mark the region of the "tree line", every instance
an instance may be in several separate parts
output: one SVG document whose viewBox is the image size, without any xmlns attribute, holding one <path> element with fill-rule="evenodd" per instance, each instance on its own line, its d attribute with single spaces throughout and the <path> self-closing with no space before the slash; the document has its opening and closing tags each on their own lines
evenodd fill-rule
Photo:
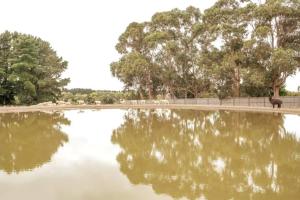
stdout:
<svg viewBox="0 0 300 200">
<path fill-rule="evenodd" d="M 65 79 L 61 77 L 62 72 L 67 69 L 67 62 L 57 55 L 48 42 L 45 41 L 40 38 L 29 35 L 16 32 L 9 32 L 7 31 L 0 34 L 0 105 L 15 104 L 33 104 L 46 101 L 56 101 L 59 97 L 62 91 L 62 89 L 69 81 L 69 79 Z"/>
<path fill-rule="evenodd" d="M 60 98 L 58 98 L 62 101 L 67 102 L 74 104 L 78 104 L 79 102 L 83 102 L 86 104 L 97 104 L 95 103 L 100 102 L 103 104 L 107 104 L 120 103 L 120 101 L 125 100 L 131 100 L 136 99 L 139 97 L 135 95 L 134 91 L 121 91 L 101 90 L 96 90 L 85 88 L 74 88 L 72 89 L 64 89 Z"/>
<path fill-rule="evenodd" d="M 280 89 L 284 87 L 287 77 L 294 75 L 299 67 L 300 31 L 300 2 L 296 0 L 267 0 L 261 3 L 253 0 L 219 0 L 211 7 L 202 13 L 199 9 L 191 6 L 184 10 L 174 9 L 170 11 L 155 13 L 150 20 L 142 23 L 132 22 L 121 35 L 116 45 L 116 49 L 121 56 L 119 60 L 111 63 L 111 73 L 125 84 L 125 89 L 134 90 L 141 99 L 147 98 L 151 99 L 159 95 L 169 94 L 172 98 L 218 96 L 219 98 L 249 96 L 265 96 L 271 93 L 279 97 Z"/>
</svg>

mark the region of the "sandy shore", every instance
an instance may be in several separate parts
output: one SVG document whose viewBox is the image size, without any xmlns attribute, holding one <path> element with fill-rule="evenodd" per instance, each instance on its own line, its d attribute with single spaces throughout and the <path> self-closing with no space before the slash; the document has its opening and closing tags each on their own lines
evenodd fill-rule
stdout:
<svg viewBox="0 0 300 200">
<path fill-rule="evenodd" d="M 260 112 L 279 113 L 300 114 L 300 108 L 283 108 L 279 109 L 275 108 L 276 109 L 264 107 L 255 107 L 233 106 L 216 106 L 194 105 L 172 104 L 159 104 L 161 105 L 153 104 L 132 105 L 116 104 L 111 105 L 68 105 L 46 106 L 6 106 L 0 107 L 0 113 L 26 112 L 47 111 L 61 111 L 65 110 L 84 109 L 130 109 L 132 108 L 151 109 L 161 108 L 166 109 L 183 109 L 206 110 L 228 110 L 239 111 Z"/>
</svg>

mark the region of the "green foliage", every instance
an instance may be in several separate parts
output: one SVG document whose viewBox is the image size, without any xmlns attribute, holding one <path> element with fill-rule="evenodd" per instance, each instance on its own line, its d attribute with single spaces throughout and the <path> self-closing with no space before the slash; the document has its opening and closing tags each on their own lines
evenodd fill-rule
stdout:
<svg viewBox="0 0 300 200">
<path fill-rule="evenodd" d="M 73 94 L 78 94 L 76 93 L 81 94 L 89 94 L 95 91 L 91 89 L 81 88 L 74 88 L 72 89 L 68 89 L 67 91 Z"/>
<path fill-rule="evenodd" d="M 300 96 L 300 92 L 293 92 L 287 91 L 286 97 L 287 96 Z"/>
<path fill-rule="evenodd" d="M 90 94 L 86 96 L 84 100 L 85 103 L 90 104 L 95 104 L 96 100 L 96 97 L 94 95 Z"/>
<path fill-rule="evenodd" d="M 287 77 L 294 74 L 299 67 L 300 57 L 296 54 L 300 47 L 300 2 L 295 0 L 267 0 L 263 3 L 258 4 L 256 0 L 220 0 L 202 14 L 196 7 L 189 7 L 184 10 L 174 9 L 170 11 L 154 13 L 150 21 L 142 23 L 131 23 L 120 37 L 116 47 L 121 56 L 120 60 L 112 63 L 111 68 L 112 74 L 121 80 L 125 85 L 125 89 L 134 90 L 142 98 L 153 98 L 157 95 L 164 96 L 168 93 L 173 97 L 197 97 L 209 94 L 213 96 L 217 95 L 221 98 L 241 96 L 266 96 L 272 90 L 275 96 L 279 95 L 280 89 L 285 83 Z"/>
<path fill-rule="evenodd" d="M 126 100 L 137 99 L 137 94 L 133 91 L 129 91 L 125 92 L 125 91 L 121 92 L 117 91 L 101 90 L 96 90 L 80 88 L 73 88 L 75 89 L 64 90 L 60 99 L 61 100 L 65 102 L 69 102 L 75 104 L 79 103 L 80 101 L 84 101 L 84 103 L 89 104 L 95 104 L 100 102 L 103 104 L 109 104 L 118 103 L 122 100 Z"/>
<path fill-rule="evenodd" d="M 294 59 L 293 51 L 289 49 L 277 48 L 272 53 L 272 55 L 270 59 L 270 64 L 267 69 L 268 75 L 271 79 L 271 81 L 275 84 L 279 86 L 283 85 L 287 77 L 295 74 L 298 66 L 298 62 Z"/>
<path fill-rule="evenodd" d="M 62 88 L 70 81 L 67 79 L 62 79 L 61 75 L 67 66 L 67 62 L 60 57 L 58 57 L 55 51 L 51 47 L 49 43 L 33 36 L 15 32 L 13 33 L 6 31 L 0 35 L 0 104 L 32 104 L 45 101 L 53 101 L 57 100 L 61 93 Z"/>
<path fill-rule="evenodd" d="M 103 97 L 102 95 L 101 102 L 104 104 L 112 104 L 116 102 L 116 98 L 115 100 L 114 96 L 110 95 L 104 95 Z"/>
<path fill-rule="evenodd" d="M 288 96 L 289 92 L 286 90 L 285 86 L 283 86 L 281 87 L 279 92 L 280 96 Z"/>
</svg>

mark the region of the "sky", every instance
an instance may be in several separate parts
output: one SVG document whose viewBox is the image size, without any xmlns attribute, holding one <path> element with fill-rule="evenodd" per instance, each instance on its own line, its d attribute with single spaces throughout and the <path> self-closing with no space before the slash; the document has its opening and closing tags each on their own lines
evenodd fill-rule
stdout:
<svg viewBox="0 0 300 200">
<path fill-rule="evenodd" d="M 64 72 L 63 76 L 72 79 L 67 88 L 86 88 L 116 90 L 122 90 L 123 84 L 111 75 L 110 68 L 110 63 L 118 60 L 119 56 L 115 49 L 118 38 L 125 30 L 128 24 L 134 21 L 139 22 L 148 21 L 155 12 L 170 10 L 174 8 L 184 9 L 191 5 L 200 8 L 202 11 L 214 4 L 216 0 L 110 0 L 106 1 L 96 0 L 0 0 L 1 5 L 0 20 L 0 33 L 6 30 L 20 32 L 37 36 L 49 42 L 59 55 L 69 62 L 68 69 Z M 300 72 L 296 76 L 288 79 L 287 84 L 287 89 L 295 91 L 300 84 Z"/>
</svg>

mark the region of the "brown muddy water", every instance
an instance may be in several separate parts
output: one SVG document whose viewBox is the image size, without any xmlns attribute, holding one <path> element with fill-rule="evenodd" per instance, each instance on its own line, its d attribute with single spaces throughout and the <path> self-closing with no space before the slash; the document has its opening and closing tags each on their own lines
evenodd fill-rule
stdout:
<svg viewBox="0 0 300 200">
<path fill-rule="evenodd" d="M 0 114 L 0 200 L 7 200 L 156 200 L 167 199 L 236 200 L 275 200 L 279 199 L 296 200 L 300 199 L 300 117 L 296 115 L 261 113 L 218 111 L 180 110 L 167 110 L 163 109 L 147 110 L 76 110 L 52 113 L 41 112 Z"/>
</svg>

